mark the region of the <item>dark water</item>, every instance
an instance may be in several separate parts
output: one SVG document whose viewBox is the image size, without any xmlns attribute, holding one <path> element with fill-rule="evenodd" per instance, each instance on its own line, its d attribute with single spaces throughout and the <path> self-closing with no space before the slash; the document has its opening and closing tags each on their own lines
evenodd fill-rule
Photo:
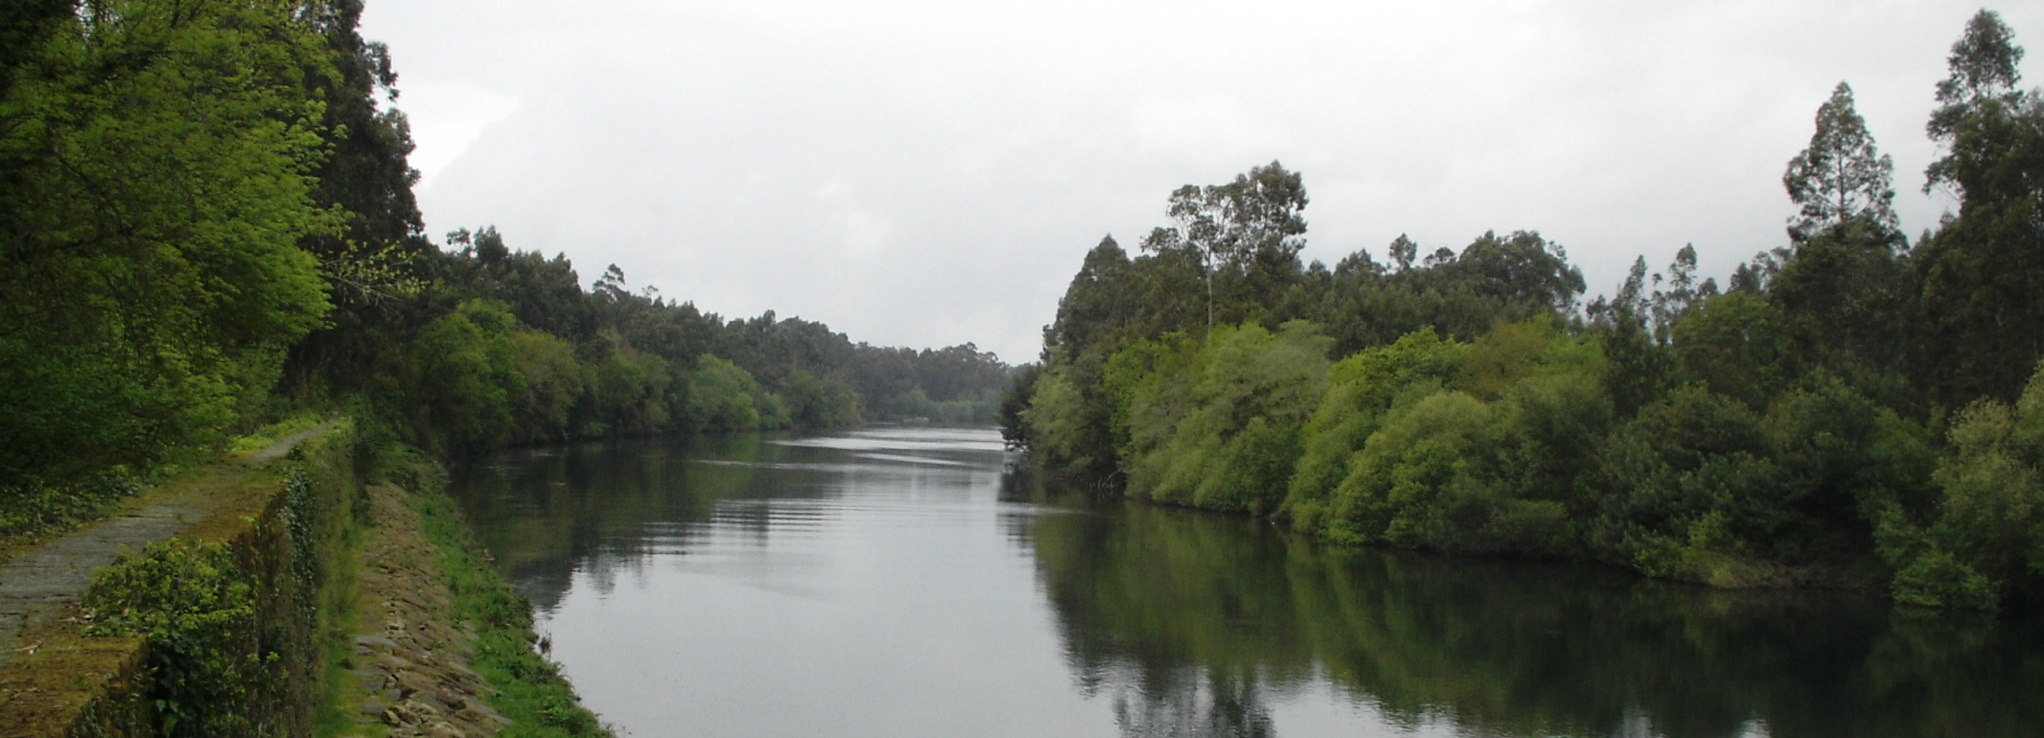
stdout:
<svg viewBox="0 0 2044 738">
<path fill-rule="evenodd" d="M 993 431 L 906 428 L 823 436 L 638 442 L 507 453 L 458 474 L 457 491 L 482 537 L 537 610 L 542 631 L 590 706 L 629 735 L 640 736 L 2034 736 L 2044 735 L 2044 643 L 2036 626 L 1976 616 L 1903 612 L 1849 597 L 1720 593 L 1639 580 L 1603 569 L 1328 549 L 1247 520 L 1143 507 L 1099 504 L 1009 474 Z"/>
</svg>

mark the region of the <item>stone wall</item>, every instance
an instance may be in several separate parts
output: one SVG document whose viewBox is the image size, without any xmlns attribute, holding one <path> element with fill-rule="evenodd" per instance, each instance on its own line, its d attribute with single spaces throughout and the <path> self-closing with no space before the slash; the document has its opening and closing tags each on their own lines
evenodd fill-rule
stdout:
<svg viewBox="0 0 2044 738">
<path fill-rule="evenodd" d="M 350 424 L 343 422 L 297 445 L 288 457 L 253 468 L 236 464 L 182 481 L 206 499 L 208 514 L 178 535 L 129 553 L 95 575 L 94 583 L 71 613 L 22 636 L 23 649 L 0 696 L 0 738 L 207 736 L 308 736 L 323 677 L 320 600 L 343 525 L 348 525 L 363 491 L 358 471 L 362 454 Z"/>
</svg>

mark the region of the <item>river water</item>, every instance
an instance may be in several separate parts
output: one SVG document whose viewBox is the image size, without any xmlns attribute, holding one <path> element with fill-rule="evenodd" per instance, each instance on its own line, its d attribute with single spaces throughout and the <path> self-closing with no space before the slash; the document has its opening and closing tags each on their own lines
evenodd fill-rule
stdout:
<svg viewBox="0 0 2044 738">
<path fill-rule="evenodd" d="M 1903 611 L 1849 596 L 1717 592 L 1647 581 L 1602 568 L 1332 549 L 1246 519 L 1104 502 L 1017 475 L 993 430 L 903 427 L 820 435 L 634 441 L 504 453 L 457 471 L 454 488 L 477 532 L 536 611 L 537 624 L 586 703 L 625 735 L 645 737 L 944 736 L 2044 736 L 2044 637 L 2030 619 Z"/>
</svg>

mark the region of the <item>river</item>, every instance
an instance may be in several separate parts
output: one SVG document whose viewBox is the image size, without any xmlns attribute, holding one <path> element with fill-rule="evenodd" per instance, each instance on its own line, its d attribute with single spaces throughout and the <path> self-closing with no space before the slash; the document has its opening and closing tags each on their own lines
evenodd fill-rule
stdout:
<svg viewBox="0 0 2044 738">
<path fill-rule="evenodd" d="M 1901 610 L 1857 597 L 1804 593 L 1729 593 L 1649 581 L 1597 567 L 1332 549 L 1247 519 L 1100 501 L 1017 474 L 993 430 L 884 427 L 830 434 L 633 441 L 508 451 L 456 471 L 453 488 L 477 532 L 534 609 L 551 651 L 591 708 L 626 736 L 652 737 L 935 736 L 2024 736 L 2044 735 L 2044 633 L 2029 619 Z"/>
</svg>

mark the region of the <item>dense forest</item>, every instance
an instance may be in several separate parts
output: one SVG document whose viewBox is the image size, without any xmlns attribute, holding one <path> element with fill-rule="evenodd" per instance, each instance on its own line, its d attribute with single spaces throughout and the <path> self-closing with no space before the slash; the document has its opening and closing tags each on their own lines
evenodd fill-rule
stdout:
<svg viewBox="0 0 2044 738">
<path fill-rule="evenodd" d="M 990 421 L 1010 368 L 971 344 L 923 351 L 857 344 L 823 324 L 773 315 L 731 320 L 630 287 L 614 265 L 588 288 L 566 257 L 516 251 L 492 228 L 456 231 L 438 245 L 425 235 L 406 157 L 412 147 L 388 50 L 359 36 L 360 0 L 20 0 L 0 5 L 0 294 L 0 534 L 63 522 L 130 491 L 157 470 L 203 458 L 231 437 L 282 418 L 350 407 L 422 449 L 457 456 L 504 445 L 651 433 L 841 426 L 867 420 Z"/>
<path fill-rule="evenodd" d="M 1457 251 L 1394 240 L 1385 264 L 1360 251 L 1332 266 L 1301 264 L 1307 196 L 1301 175 L 1272 162 L 1218 185 L 1182 187 L 1168 197 L 1170 225 L 1150 231 L 1133 257 L 1110 236 L 1088 253 L 1045 333 L 1041 363 L 1023 368 L 1001 404 L 1005 437 L 1044 465 L 1142 500 L 1271 517 L 1333 542 L 1606 562 L 1655 576 L 1732 586 L 1836 585 L 1889 592 L 1900 603 L 1988 608 L 2037 603 L 2044 594 L 2044 166 L 2044 97 L 2019 87 L 2022 51 L 1997 13 L 1981 10 L 1953 47 L 1926 131 L 1941 149 L 1922 186 L 1954 195 L 1959 208 L 1913 242 L 1897 227 L 1890 158 L 1879 153 L 1844 83 L 1818 108 L 1810 146 L 1788 163 L 1782 183 L 1800 211 L 1787 222 L 1787 245 L 1762 252 L 1720 282 L 1698 274 L 1695 249 L 1685 247 L 1658 273 L 1642 257 L 1613 294 L 1584 302 L 1585 280 L 1560 246 L 1533 232 L 1487 233 Z"/>
</svg>

